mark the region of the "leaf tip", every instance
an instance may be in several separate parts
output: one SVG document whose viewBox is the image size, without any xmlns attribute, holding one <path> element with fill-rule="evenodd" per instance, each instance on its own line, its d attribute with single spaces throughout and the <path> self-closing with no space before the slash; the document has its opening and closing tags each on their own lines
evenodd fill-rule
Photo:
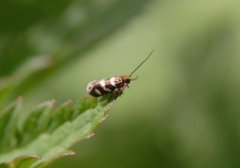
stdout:
<svg viewBox="0 0 240 168">
<path fill-rule="evenodd" d="M 64 102 L 60 105 L 60 109 L 62 107 L 68 107 L 72 105 L 73 101 L 70 99 Z"/>
<path fill-rule="evenodd" d="M 109 116 L 110 115 L 106 114 L 98 121 L 99 124 L 105 121 Z"/>
<path fill-rule="evenodd" d="M 76 152 L 69 150 L 71 151 L 66 151 L 62 153 L 59 154 L 59 156 L 72 156 L 76 154 Z"/>
<path fill-rule="evenodd" d="M 37 108 L 40 108 L 48 106 L 53 106 L 56 102 L 56 100 L 55 99 L 51 99 L 53 100 L 46 101 L 42 103 L 41 102 L 38 106 L 37 104 Z"/>
<path fill-rule="evenodd" d="M 96 135 L 96 133 L 92 132 L 88 134 L 84 139 L 89 139 Z"/>
</svg>

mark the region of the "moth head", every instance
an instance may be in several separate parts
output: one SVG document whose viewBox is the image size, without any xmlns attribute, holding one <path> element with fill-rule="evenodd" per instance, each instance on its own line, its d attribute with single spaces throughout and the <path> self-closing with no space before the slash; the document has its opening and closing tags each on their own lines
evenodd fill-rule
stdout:
<svg viewBox="0 0 240 168">
<path fill-rule="evenodd" d="M 122 81 L 125 83 L 130 83 L 131 79 L 128 75 L 124 75 L 123 77 L 122 75 Z"/>
</svg>

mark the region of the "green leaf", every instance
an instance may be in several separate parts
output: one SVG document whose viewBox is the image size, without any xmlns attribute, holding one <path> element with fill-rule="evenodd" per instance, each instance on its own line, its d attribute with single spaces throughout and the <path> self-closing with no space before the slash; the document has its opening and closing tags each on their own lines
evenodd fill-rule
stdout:
<svg viewBox="0 0 240 168">
<path fill-rule="evenodd" d="M 16 147 L 17 143 L 17 136 L 16 138 L 17 132 L 17 122 L 16 122 L 19 113 L 16 112 L 19 110 L 22 101 L 20 97 L 19 97 L 15 103 L 13 103 L 0 113 L 0 153 L 1 153 L 8 150 L 8 148 L 12 148 Z"/>
<path fill-rule="evenodd" d="M 0 167 L 34 167 L 47 164 L 50 161 L 57 158 L 74 154 L 75 153 L 68 149 L 74 144 L 95 134 L 93 132 L 97 125 L 105 119 L 109 110 L 116 99 L 118 95 L 114 94 L 110 94 L 100 98 L 86 97 L 82 98 L 73 105 L 70 100 L 66 102 L 53 110 L 55 101 L 49 101 L 42 104 L 33 109 L 25 119 L 21 122 L 19 115 L 20 100 L 10 106 L 4 111 L 0 115 Z"/>
<path fill-rule="evenodd" d="M 0 164 L 0 168 L 24 168 L 31 167 L 36 161 L 40 159 L 41 158 L 34 156 L 36 157 L 32 156 L 26 156 L 22 157 L 19 157 L 8 163 L 4 163 Z"/>
</svg>

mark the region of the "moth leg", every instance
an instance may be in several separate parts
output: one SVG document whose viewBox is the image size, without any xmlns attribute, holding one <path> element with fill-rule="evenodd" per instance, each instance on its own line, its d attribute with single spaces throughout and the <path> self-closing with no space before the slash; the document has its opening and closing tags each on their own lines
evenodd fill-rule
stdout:
<svg viewBox="0 0 240 168">
<path fill-rule="evenodd" d="M 128 83 L 125 83 L 123 87 L 125 90 L 125 88 L 129 88 L 129 87 Z"/>
<path fill-rule="evenodd" d="M 117 89 L 116 92 L 121 95 L 122 93 L 123 95 L 123 89 L 124 91 L 123 87 L 121 87 Z"/>
<path fill-rule="evenodd" d="M 124 90 L 126 89 L 124 88 L 129 88 L 128 84 L 126 83 L 121 87 L 116 89 L 116 90 L 119 95 L 122 95 Z"/>
</svg>

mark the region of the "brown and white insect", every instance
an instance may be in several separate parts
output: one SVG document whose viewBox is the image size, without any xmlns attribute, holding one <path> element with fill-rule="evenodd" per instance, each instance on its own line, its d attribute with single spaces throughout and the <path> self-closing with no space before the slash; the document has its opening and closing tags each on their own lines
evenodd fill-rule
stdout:
<svg viewBox="0 0 240 168">
<path fill-rule="evenodd" d="M 96 80 L 89 82 L 86 89 L 90 96 L 99 97 L 109 93 L 118 92 L 116 93 L 122 94 L 124 89 L 127 88 L 129 83 L 136 78 L 131 78 L 131 76 L 135 73 L 137 69 L 139 69 L 144 62 L 151 56 L 154 51 L 154 49 L 129 75 L 126 75 L 116 76 L 109 78 L 100 80 Z"/>
</svg>

